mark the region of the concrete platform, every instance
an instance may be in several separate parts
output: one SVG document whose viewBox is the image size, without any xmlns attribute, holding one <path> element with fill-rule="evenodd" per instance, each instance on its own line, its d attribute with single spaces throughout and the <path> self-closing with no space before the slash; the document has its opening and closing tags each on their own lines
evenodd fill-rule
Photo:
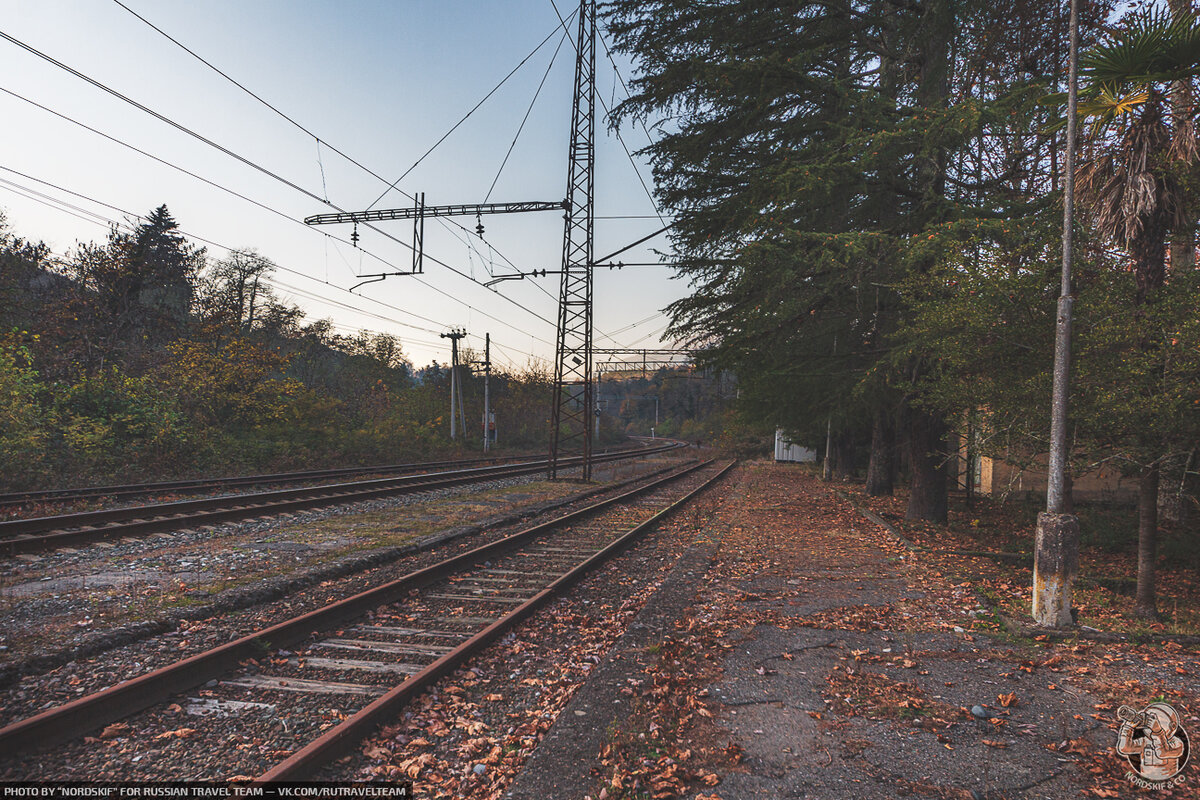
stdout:
<svg viewBox="0 0 1200 800">
<path fill-rule="evenodd" d="M 995 641 L 948 624 L 896 626 L 892 605 L 923 598 L 919 572 L 893 550 L 871 544 L 884 539 L 864 520 L 859 528 L 839 529 L 835 558 L 798 530 L 793 552 L 781 555 L 782 567 L 748 575 L 734 583 L 742 608 L 771 611 L 784 623 L 741 630 L 721 662 L 721 678 L 702 688 L 719 737 L 737 744 L 744 756 L 711 787 L 690 783 L 686 798 L 820 798 L 828 800 L 925 796 L 963 798 L 1078 798 L 1083 785 L 1078 753 L 1064 752 L 1063 743 L 1076 742 L 1100 755 L 1112 748 L 1110 726 L 1093 716 L 1101 700 L 1040 669 L 1021 669 L 1011 643 Z M 513 800 L 576 800 L 599 797 L 603 784 L 599 753 L 618 727 L 628 728 L 629 700 L 620 689 L 642 680 L 677 622 L 696 612 L 697 593 L 715 563 L 731 523 L 754 525 L 752 517 L 718 522 L 685 553 L 625 634 L 572 699 L 504 796 Z M 913 687 L 925 709 L 846 709 L 831 688 L 830 679 L 849 669 L 854 678 Z M 865 624 L 839 628 L 823 612 L 850 607 L 860 611 Z M 1011 693 L 1020 699 L 1008 708 L 999 699 Z M 940 708 L 941 722 L 933 723 L 929 708 Z M 872 625 L 872 609 L 879 610 L 879 626 Z"/>
</svg>

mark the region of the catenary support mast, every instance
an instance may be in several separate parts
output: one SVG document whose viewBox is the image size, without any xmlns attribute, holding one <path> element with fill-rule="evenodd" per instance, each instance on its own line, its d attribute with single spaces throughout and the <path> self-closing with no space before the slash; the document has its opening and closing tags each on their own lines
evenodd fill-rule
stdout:
<svg viewBox="0 0 1200 800">
<path fill-rule="evenodd" d="M 594 229 L 595 92 L 595 0 L 581 0 L 579 18 L 567 189 L 562 273 L 561 277 L 551 421 L 551 445 L 549 457 L 549 475 L 552 480 L 558 477 L 559 456 L 583 455 L 582 479 L 591 480 L 592 427 L 591 422 L 593 400 L 592 373 Z"/>
</svg>

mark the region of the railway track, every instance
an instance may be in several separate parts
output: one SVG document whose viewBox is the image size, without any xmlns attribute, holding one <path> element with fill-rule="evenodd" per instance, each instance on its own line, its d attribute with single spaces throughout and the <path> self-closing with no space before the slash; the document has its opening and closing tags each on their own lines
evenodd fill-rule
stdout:
<svg viewBox="0 0 1200 800">
<path fill-rule="evenodd" d="M 200 527 L 235 521 L 455 486 L 502 478 L 535 474 L 547 470 L 547 461 L 543 459 L 505 464 L 281 490 L 77 513 L 0 522 L 0 552 L 12 555 L 90 544 L 101 541 Z M 658 447 L 610 453 L 593 456 L 593 463 L 604 463 L 662 452 L 680 446 L 677 442 Z M 568 467 L 580 461 L 575 458 L 562 460 Z"/>
<path fill-rule="evenodd" d="M 382 585 L 0 729 L 0 751 L 14 755 L 66 743 L 137 713 L 129 735 L 146 739 L 121 748 L 110 778 L 139 778 L 137 763 L 145 749 L 170 747 L 172 778 L 199 778 L 218 750 L 225 780 L 237 774 L 265 782 L 303 778 L 349 751 L 381 722 L 395 717 L 408 701 L 465 662 L 595 568 L 630 546 L 661 520 L 680 509 L 729 470 L 704 462 L 416 571 Z M 223 747 L 247 730 L 255 733 L 252 746 Z M 42 760 L 42 764 L 70 764 L 70 752 Z M 180 715 L 186 703 L 188 734 L 179 734 Z"/>
<path fill-rule="evenodd" d="M 515 462 L 526 458 L 519 456 L 482 459 L 483 458 L 326 469 L 251 475 L 212 479 L 196 479 L 147 483 L 39 490 L 24 492 L 0 493 L 0 507 L 25 505 L 35 503 L 72 503 L 93 500 L 118 500 L 158 494 L 194 494 L 217 490 L 256 486 L 282 485 L 348 477 L 389 474 L 410 474 L 416 472 Z"/>
<path fill-rule="evenodd" d="M 195 494 L 217 490 L 256 486 L 283 485 L 357 476 L 392 474 L 405 474 L 442 469 L 450 469 L 506 463 L 528 460 L 528 456 L 505 456 L 499 457 L 447 460 L 361 467 L 350 467 L 260 474 L 222 478 L 194 479 L 132 484 L 124 484 L 0 493 L 0 508 L 17 507 L 34 503 L 73 503 L 99 499 L 118 500 L 162 494 Z M 635 437 L 635 441 L 644 441 Z"/>
</svg>

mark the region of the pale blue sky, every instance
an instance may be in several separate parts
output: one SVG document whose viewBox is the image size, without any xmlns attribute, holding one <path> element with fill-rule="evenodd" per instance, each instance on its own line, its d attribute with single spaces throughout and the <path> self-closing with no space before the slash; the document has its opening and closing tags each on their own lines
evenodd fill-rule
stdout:
<svg viewBox="0 0 1200 800">
<path fill-rule="evenodd" d="M 385 2 L 123 0 L 128 6 L 331 144 L 389 180 L 399 176 L 559 25 L 551 0 L 400 0 Z M 456 325 L 468 328 L 473 347 L 490 331 L 497 362 L 516 365 L 552 357 L 558 286 L 556 277 L 498 284 L 502 297 L 427 260 L 424 278 L 394 277 L 347 295 L 358 274 L 389 270 L 364 250 L 405 269 L 412 259 L 408 249 L 361 228 L 363 252 L 329 239 L 326 233 L 349 239 L 349 225 L 309 229 L 112 143 L 0 91 L 0 166 L 139 214 L 165 201 L 185 231 L 230 247 L 254 247 L 290 271 L 278 272 L 279 294 L 300 304 L 311 318 L 331 317 L 338 326 L 395 332 L 417 365 L 448 358 L 437 333 Z M 0 0 L 0 30 L 349 211 L 365 208 L 384 190 L 382 184 L 252 99 L 111 0 Z M 330 211 L 327 206 L 254 170 L 19 48 L 0 39 L 0 85 L 294 218 Z M 557 34 L 398 187 L 409 192 L 424 191 L 429 204 L 482 202 L 560 39 Z M 566 42 L 491 197 L 493 203 L 563 198 L 574 57 Z M 667 322 L 656 312 L 687 290 L 665 267 L 596 272 L 596 346 L 663 346 L 656 334 Z M 559 268 L 563 220 L 552 213 L 484 217 L 487 242 L 522 269 Z M 0 182 L 0 205 L 16 235 L 46 241 L 57 254 L 105 236 L 105 227 L 31 200 Z M 597 144 L 597 215 L 653 216 L 654 209 L 620 143 L 601 126 Z M 426 253 L 482 280 L 512 270 L 484 241 L 431 220 L 426 226 Z M 657 218 L 597 220 L 596 255 L 604 255 L 662 226 Z M 119 214 L 0 168 L 0 177 L 113 219 Z M 598 48 L 598 91 L 608 103 L 623 96 L 602 48 Z M 627 127 L 622 133 L 631 150 L 648 142 L 642 129 Z M 394 221 L 380 226 L 408 242 L 412 224 Z M 409 200 L 393 192 L 378 207 L 408 206 Z M 647 248 L 622 255 L 628 261 L 655 260 Z M 555 0 L 565 17 L 576 9 L 572 0 Z M 475 219 L 457 220 L 472 231 Z M 632 69 L 618 61 L 627 81 Z M 359 307 L 372 316 L 330 302 Z"/>
</svg>

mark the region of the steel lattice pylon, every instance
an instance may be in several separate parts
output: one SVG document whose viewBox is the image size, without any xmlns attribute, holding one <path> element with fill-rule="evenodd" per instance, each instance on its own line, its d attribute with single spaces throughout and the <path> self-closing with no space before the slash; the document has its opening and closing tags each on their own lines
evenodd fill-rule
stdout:
<svg viewBox="0 0 1200 800">
<path fill-rule="evenodd" d="M 595 123 L 595 0 L 581 0 L 580 4 L 567 192 L 567 202 L 552 405 L 549 475 L 552 480 L 558 477 L 559 456 L 583 455 L 583 480 L 591 479 L 593 391 L 592 383 L 593 291 L 592 274 L 593 270 Z"/>
</svg>

